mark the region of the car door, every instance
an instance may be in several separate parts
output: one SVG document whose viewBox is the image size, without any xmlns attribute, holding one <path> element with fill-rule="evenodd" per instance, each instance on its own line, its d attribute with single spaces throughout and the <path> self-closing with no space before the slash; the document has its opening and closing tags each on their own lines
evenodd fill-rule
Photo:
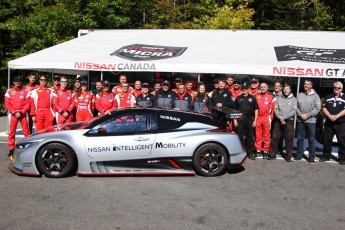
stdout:
<svg viewBox="0 0 345 230">
<path fill-rule="evenodd" d="M 154 111 L 137 111 L 135 110 L 122 113 L 112 117 L 92 128 L 89 132 L 85 134 L 85 149 L 88 155 L 93 158 L 109 158 L 113 159 L 134 158 L 140 156 L 146 156 L 150 155 L 156 136 L 156 131 L 157 127 L 156 120 L 156 115 Z"/>
</svg>

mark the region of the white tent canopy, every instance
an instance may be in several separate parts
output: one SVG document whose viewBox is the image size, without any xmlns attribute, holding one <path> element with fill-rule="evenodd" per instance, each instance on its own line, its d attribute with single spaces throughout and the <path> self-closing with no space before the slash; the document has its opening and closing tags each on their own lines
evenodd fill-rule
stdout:
<svg viewBox="0 0 345 230">
<path fill-rule="evenodd" d="M 25 69 L 46 72 L 87 75 L 88 71 L 120 71 L 129 72 L 133 71 L 156 72 L 214 73 L 224 73 L 277 76 L 316 77 L 345 77 L 345 32 L 277 31 L 259 31 L 255 30 L 245 31 L 213 30 L 96 30 L 86 35 L 23 57 L 8 62 L 9 69 Z"/>
</svg>

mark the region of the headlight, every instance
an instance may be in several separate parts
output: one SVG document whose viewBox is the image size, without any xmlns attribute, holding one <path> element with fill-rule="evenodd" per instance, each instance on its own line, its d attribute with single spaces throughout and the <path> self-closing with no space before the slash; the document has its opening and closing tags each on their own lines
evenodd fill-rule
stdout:
<svg viewBox="0 0 345 230">
<path fill-rule="evenodd" d="M 22 143 L 16 144 L 16 148 L 19 149 L 25 149 L 30 147 L 34 145 L 35 144 L 37 143 L 35 142 L 25 142 L 27 143 Z"/>
</svg>

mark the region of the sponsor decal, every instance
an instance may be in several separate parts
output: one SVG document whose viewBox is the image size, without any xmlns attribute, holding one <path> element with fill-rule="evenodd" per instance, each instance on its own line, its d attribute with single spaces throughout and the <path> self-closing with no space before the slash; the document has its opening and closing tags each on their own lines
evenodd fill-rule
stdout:
<svg viewBox="0 0 345 230">
<path fill-rule="evenodd" d="M 156 142 L 155 148 L 180 148 L 185 147 L 186 143 L 166 143 L 158 142 L 157 144 Z"/>
<path fill-rule="evenodd" d="M 110 152 L 111 150 L 111 148 L 109 147 L 90 147 L 92 148 L 87 148 L 87 151 L 90 152 Z"/>
<path fill-rule="evenodd" d="M 127 146 L 119 146 L 113 145 L 113 151 L 124 151 L 141 150 L 152 149 L 152 144 L 147 144 L 149 145 L 143 145 Z"/>
<path fill-rule="evenodd" d="M 32 167 L 32 163 L 23 163 L 23 167 Z"/>
<path fill-rule="evenodd" d="M 138 44 L 135 44 L 131 45 L 125 46 L 117 50 L 111 54 L 119 57 L 133 61 L 145 61 L 158 60 L 177 57 L 183 54 L 187 47 L 180 47 L 162 46 L 152 45 Z"/>
<path fill-rule="evenodd" d="M 182 120 L 180 118 L 168 116 L 160 115 L 160 118 L 163 119 L 169 120 L 176 121 L 180 122 Z"/>
<path fill-rule="evenodd" d="M 315 48 L 301 47 L 288 45 L 286 46 L 280 46 L 274 47 L 276 55 L 278 61 L 288 61 L 297 60 L 311 62 L 327 63 L 340 64 L 345 64 L 345 49 L 327 49 Z"/>
<path fill-rule="evenodd" d="M 311 68 L 291 67 L 273 67 L 273 75 L 290 76 L 295 76 L 316 77 L 334 77 L 338 78 L 345 77 L 345 69 L 330 68 L 326 69 L 322 68 Z"/>
<path fill-rule="evenodd" d="M 128 71 L 143 71 L 147 70 L 151 71 L 152 70 L 156 70 L 155 64 L 153 63 L 111 63 L 113 64 L 107 63 L 109 64 L 103 63 L 81 62 L 75 62 L 74 64 L 74 68 L 76 69 L 95 70 L 109 70 Z"/>
</svg>

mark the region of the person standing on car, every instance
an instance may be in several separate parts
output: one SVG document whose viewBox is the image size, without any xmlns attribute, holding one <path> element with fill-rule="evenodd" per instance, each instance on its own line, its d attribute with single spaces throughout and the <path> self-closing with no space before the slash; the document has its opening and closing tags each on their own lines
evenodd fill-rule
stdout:
<svg viewBox="0 0 345 230">
<path fill-rule="evenodd" d="M 33 117 L 32 117 L 34 122 L 36 122 L 36 131 L 39 131 L 49 127 L 53 125 L 54 120 L 53 103 L 53 97 L 56 96 L 55 91 L 52 89 L 47 87 L 47 78 L 45 75 L 41 75 L 39 79 L 40 84 L 39 88 L 33 90 L 31 94 L 32 102 L 32 106 L 31 113 Z"/>
<path fill-rule="evenodd" d="M 241 111 L 243 115 L 243 119 L 234 119 L 234 126 L 237 127 L 237 132 L 240 139 L 243 147 L 246 149 L 247 155 L 250 159 L 255 160 L 254 147 L 254 130 L 256 126 L 258 115 L 258 106 L 255 97 L 249 94 L 249 83 L 244 82 L 241 87 L 242 94 L 235 99 L 234 105 L 234 109 Z"/>
<path fill-rule="evenodd" d="M 174 99 L 176 98 L 176 94 L 174 91 L 170 90 L 170 82 L 166 80 L 162 82 L 162 89 L 158 91 L 157 91 L 156 95 L 155 100 L 156 107 L 161 108 L 174 108 Z"/>
<path fill-rule="evenodd" d="M 286 148 L 286 154 L 285 159 L 287 162 L 291 162 L 292 150 L 293 146 L 294 130 L 294 119 L 297 108 L 297 100 L 291 92 L 291 87 L 289 84 L 285 84 L 283 89 L 283 93 L 276 97 L 276 103 L 274 111 L 274 118 L 272 124 L 272 137 L 270 145 L 270 150 L 268 158 L 270 160 L 275 159 L 278 151 L 278 148 L 281 137 L 284 137 Z"/>
<path fill-rule="evenodd" d="M 25 137 L 30 136 L 27 117 L 30 107 L 30 92 L 23 88 L 22 83 L 22 76 L 15 76 L 13 81 L 14 87 L 8 90 L 5 94 L 5 106 L 8 112 L 9 129 L 8 138 L 8 145 L 9 151 L 8 156 L 10 157 L 13 155 L 15 146 L 15 138 L 18 122 L 20 122 Z"/>
<path fill-rule="evenodd" d="M 206 91 L 206 87 L 205 84 L 199 84 L 196 97 L 194 98 L 193 111 L 193 112 L 202 113 L 207 113 L 210 111 L 211 103 L 211 99 Z"/>
<path fill-rule="evenodd" d="M 273 118 L 274 111 L 275 105 L 275 98 L 272 94 L 267 92 L 269 86 L 265 83 L 260 83 L 260 92 L 255 96 L 258 106 L 258 117 L 255 132 L 255 144 L 256 154 L 258 155 L 262 154 L 263 158 L 264 159 L 268 158 L 268 153 L 270 149 L 270 136 L 271 122 Z"/>
<path fill-rule="evenodd" d="M 175 97 L 174 102 L 174 108 L 180 110 L 184 111 L 188 111 L 192 110 L 192 96 L 186 92 L 186 87 L 184 84 L 180 84 L 178 87 L 178 92 Z"/>
<path fill-rule="evenodd" d="M 95 106 L 97 110 L 99 115 L 103 115 L 104 114 L 110 110 L 116 108 L 116 104 L 114 96 L 110 89 L 110 82 L 108 81 L 104 81 L 102 87 L 102 91 L 96 95 L 95 104 Z"/>
<path fill-rule="evenodd" d="M 309 146 L 309 164 L 315 164 L 315 140 L 316 118 L 317 114 L 321 111 L 321 103 L 320 98 L 316 91 L 312 88 L 313 84 L 310 80 L 305 80 L 304 85 L 304 92 L 299 93 L 297 97 L 297 113 L 298 117 L 296 129 L 297 137 L 297 155 L 295 159 L 297 161 L 301 160 L 303 155 L 304 147 L 304 138 L 307 137 Z"/>
<path fill-rule="evenodd" d="M 155 100 L 153 95 L 149 93 L 149 84 L 147 83 L 143 83 L 142 86 L 142 92 L 141 94 L 137 96 L 136 100 L 137 104 L 137 106 L 142 107 L 150 108 L 154 106 Z"/>
<path fill-rule="evenodd" d="M 127 83 L 123 83 L 121 84 L 122 88 L 122 92 L 115 95 L 115 103 L 116 103 L 115 107 L 118 108 L 123 108 L 134 107 L 136 106 L 136 102 L 135 97 L 129 89 L 129 84 Z"/>
<path fill-rule="evenodd" d="M 343 84 L 338 81 L 334 83 L 334 93 L 326 95 L 323 105 L 323 109 L 322 110 L 326 119 L 324 124 L 323 139 L 323 155 L 319 161 L 322 162 L 329 161 L 331 156 L 332 142 L 334 135 L 336 135 L 339 147 L 338 154 L 339 160 L 339 164 L 345 165 L 345 94 L 342 92 L 343 88 Z"/>
<path fill-rule="evenodd" d="M 34 73 L 30 73 L 28 76 L 29 83 L 26 86 L 25 84 L 25 89 L 30 92 L 34 89 L 36 89 L 40 86 L 36 83 L 36 77 Z M 32 134 L 33 127 L 34 121 L 33 123 L 32 117 L 30 114 L 28 117 L 29 131 L 29 133 Z"/>
<path fill-rule="evenodd" d="M 60 87 L 56 92 L 56 94 L 53 99 L 53 111 L 54 109 L 57 124 L 61 124 L 70 122 L 74 121 L 73 120 L 74 100 L 72 91 L 68 89 L 68 78 L 65 76 L 61 76 L 60 81 Z"/>
<path fill-rule="evenodd" d="M 74 103 L 77 111 L 76 112 L 76 121 L 87 121 L 92 119 L 93 117 L 92 110 L 93 112 L 95 100 L 93 94 L 88 91 L 88 82 L 86 81 L 81 81 L 81 91 L 77 94 L 74 95 Z"/>
</svg>

